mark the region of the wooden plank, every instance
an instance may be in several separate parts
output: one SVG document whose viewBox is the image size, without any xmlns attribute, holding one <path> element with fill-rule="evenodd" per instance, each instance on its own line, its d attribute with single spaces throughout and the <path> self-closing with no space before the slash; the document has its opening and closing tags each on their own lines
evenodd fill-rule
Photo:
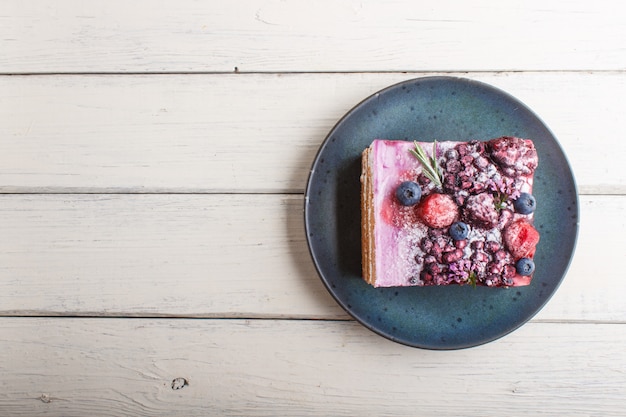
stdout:
<svg viewBox="0 0 626 417">
<path fill-rule="evenodd" d="M 0 5 L 0 73 L 76 72 L 251 71 L 289 72 L 296 71 L 554 70 L 625 69 L 626 31 L 617 1 L 594 2 L 532 0 L 514 5 L 494 0 L 483 0 L 467 5 L 454 0 L 440 0 L 436 7 L 424 2 L 407 3 L 403 1 L 375 2 L 339 2 L 327 0 L 306 4 L 296 1 L 248 0 L 231 3 L 184 0 L 145 0 L 131 2 L 112 0 L 85 3 L 78 0 L 24 2 L 20 0 L 5 0 Z"/>
<path fill-rule="evenodd" d="M 302 192 L 316 151 L 332 127 L 351 107 L 366 97 L 391 84 L 427 74 L 289 74 L 150 76 L 0 76 L 0 192 Z M 492 84 L 516 96 L 534 110 L 558 137 L 571 162 L 582 193 L 626 193 L 626 173 L 622 168 L 622 157 L 626 152 L 626 141 L 614 141 L 615 133 L 622 131 L 620 98 L 626 96 L 626 73 L 473 73 L 456 74 Z"/>
<path fill-rule="evenodd" d="M 462 415 L 467 416 L 508 415 L 622 416 L 626 401 L 624 374 L 626 367 L 626 325 L 530 323 L 502 339 L 480 347 L 459 351 L 439 352 L 414 349 L 389 342 L 353 322 L 236 320 L 139 320 L 44 318 L 1 318 L 0 323 L 0 371 L 2 375 L 0 404 L 3 414 L 17 417 L 45 414 L 69 416 L 189 416 L 220 415 L 231 416 L 322 415 L 350 416 L 359 415 L 413 415 L 418 409 L 420 416 Z"/>
<path fill-rule="evenodd" d="M 303 196 L 265 195 L 26 195 L 0 195 L 0 315 L 57 315 L 241 317 L 347 318 L 322 285 L 313 266 L 305 241 L 302 216 Z M 626 235 L 626 224 L 622 215 L 626 209 L 626 196 L 583 196 L 581 203 L 581 230 L 576 255 L 564 282 L 548 305 L 535 319 L 542 321 L 626 321 L 623 299 L 626 281 L 614 262 L 623 258 L 622 247 L 616 237 Z M 599 284 L 589 278 L 597 277 Z"/>
<path fill-rule="evenodd" d="M 317 278 L 304 238 L 302 210 L 304 202 L 300 196 L 255 195 L 3 195 L 0 204 L 0 228 L 3 234 L 0 250 L 2 310 L 16 315 L 41 313 L 115 315 L 256 316 L 268 314 L 278 316 L 288 315 L 345 317 Z"/>
</svg>

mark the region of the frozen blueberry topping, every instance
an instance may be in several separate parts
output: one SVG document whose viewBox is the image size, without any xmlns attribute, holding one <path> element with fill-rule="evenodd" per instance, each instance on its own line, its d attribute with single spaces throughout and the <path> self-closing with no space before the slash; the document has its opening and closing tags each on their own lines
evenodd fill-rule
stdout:
<svg viewBox="0 0 626 417">
<path fill-rule="evenodd" d="M 450 227 L 449 233 L 452 238 L 456 241 L 462 241 L 466 239 L 469 234 L 470 229 L 466 223 L 462 222 L 454 222 Z"/>
<path fill-rule="evenodd" d="M 527 276 L 531 275 L 534 271 L 535 270 L 535 266 L 534 261 L 528 258 L 522 258 L 516 262 L 516 269 L 517 273 L 523 276 Z"/>
<path fill-rule="evenodd" d="M 420 186 L 416 183 L 412 181 L 404 181 L 397 187 L 396 192 L 396 196 L 398 200 L 402 205 L 407 206 L 412 206 L 418 203 L 421 197 L 421 190 Z"/>
<path fill-rule="evenodd" d="M 536 207 L 536 200 L 534 196 L 528 193 L 524 192 L 512 203 L 516 212 L 526 215 L 534 212 Z"/>
</svg>

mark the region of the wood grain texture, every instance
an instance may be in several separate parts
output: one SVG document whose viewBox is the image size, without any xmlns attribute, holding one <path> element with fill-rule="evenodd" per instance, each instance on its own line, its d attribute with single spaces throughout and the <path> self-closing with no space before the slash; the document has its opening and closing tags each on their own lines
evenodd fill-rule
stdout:
<svg viewBox="0 0 626 417">
<path fill-rule="evenodd" d="M 34 314 L 145 315 L 230 316 L 256 317 L 260 315 L 300 317 L 345 317 L 317 278 L 304 238 L 302 197 L 274 195 L 34 195 L 5 195 L 0 198 L 0 229 L 5 237 L 0 244 L 1 283 L 4 289 L 0 291 L 1 309 L 7 314 Z"/>
<path fill-rule="evenodd" d="M 322 285 L 313 266 L 305 241 L 302 218 L 303 196 L 265 195 L 26 195 L 0 195 L 0 228 L 4 237 L 0 241 L 0 315 L 194 316 L 203 317 L 347 318 Z M 576 255 L 564 282 L 548 305 L 535 319 L 546 321 L 575 321 L 626 322 L 626 312 L 623 301 L 626 285 L 623 275 L 613 262 L 597 261 L 623 258 L 622 249 L 614 237 L 626 234 L 626 224 L 623 219 L 626 203 L 625 196 L 583 196 L 581 202 L 581 229 Z M 589 285 L 589 277 L 597 277 L 603 285 Z"/>
<path fill-rule="evenodd" d="M 532 0 L 516 4 L 494 0 L 421 2 L 250 0 L 231 2 L 187 0 L 93 0 L 2 0 L 0 8 L 0 415 L 14 416 L 354 416 L 623 416 L 626 408 L 626 281 L 619 265 L 624 256 L 626 196 L 622 98 L 626 96 L 626 34 L 621 1 Z M 577 251 L 565 280 L 547 306 L 528 323 L 504 338 L 472 349 L 438 352 L 409 348 L 379 337 L 349 318 L 327 292 L 316 273 L 305 243 L 302 193 L 315 155 L 328 131 L 356 103 L 390 84 L 416 77 L 441 74 L 467 77 L 499 87 L 529 105 L 555 133 L 570 161 L 579 186 L 581 219 Z"/>
<path fill-rule="evenodd" d="M 435 7 L 426 2 L 385 1 L 319 1 L 311 3 L 292 0 L 251 0 L 227 2 L 183 0 L 101 1 L 94 4 L 73 0 L 26 2 L 19 0 L 5 0 L 0 5 L 0 73 L 37 72 L 115 72 L 266 71 L 273 72 L 314 71 L 535 70 L 622 70 L 626 68 L 626 31 L 617 1 L 592 2 L 579 0 L 569 2 L 536 0 L 515 4 L 492 0 L 475 1 L 469 8 L 463 1 L 440 0 Z"/>
<path fill-rule="evenodd" d="M 302 192 L 314 157 L 324 138 L 339 119 L 362 99 L 391 84 L 427 74 L 293 74 L 114 76 L 0 76 L 0 192 Z M 616 132 L 622 131 L 621 98 L 626 96 L 626 73 L 451 73 L 491 84 L 515 96 L 535 111 L 556 135 L 571 162 L 581 193 L 626 193 L 626 173 L 622 168 L 622 155 L 626 154 L 626 142 L 615 140 Z"/>
<path fill-rule="evenodd" d="M 461 415 L 465 416 L 508 415 L 623 416 L 626 393 L 623 374 L 626 367 L 626 325 L 530 323 L 502 339 L 483 346 L 465 350 L 444 352 L 418 350 L 389 342 L 353 322 L 237 320 L 156 320 L 1 318 L 0 323 L 0 408 L 5 415 L 18 416 L 48 415 L 85 416 L 233 415 L 261 416 L 358 415 L 385 416 L 418 414 L 422 416 Z"/>
</svg>

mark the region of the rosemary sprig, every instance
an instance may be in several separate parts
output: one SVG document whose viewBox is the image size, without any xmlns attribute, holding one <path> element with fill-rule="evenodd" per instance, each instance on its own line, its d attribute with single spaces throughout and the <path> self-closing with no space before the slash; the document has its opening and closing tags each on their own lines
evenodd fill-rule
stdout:
<svg viewBox="0 0 626 417">
<path fill-rule="evenodd" d="M 427 178 L 428 178 L 438 187 L 442 186 L 441 174 L 438 166 L 436 153 L 437 145 L 435 140 L 433 144 L 433 148 L 432 157 L 428 157 L 417 141 L 414 141 L 415 149 L 410 150 L 413 155 L 419 160 L 423 167 L 423 171 Z"/>
</svg>

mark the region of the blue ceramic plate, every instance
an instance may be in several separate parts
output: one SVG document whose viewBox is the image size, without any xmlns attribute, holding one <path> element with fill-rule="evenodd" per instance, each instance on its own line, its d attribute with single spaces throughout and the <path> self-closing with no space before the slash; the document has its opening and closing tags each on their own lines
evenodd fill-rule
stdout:
<svg viewBox="0 0 626 417">
<path fill-rule="evenodd" d="M 389 87 L 364 100 L 340 120 L 327 136 L 314 161 L 305 193 L 305 226 L 310 252 L 323 282 L 336 301 L 355 319 L 371 330 L 393 341 L 416 347 L 432 349 L 455 349 L 471 347 L 492 341 L 509 333 L 525 323 L 541 309 L 557 289 L 565 274 L 573 254 L 578 230 L 579 211 L 575 180 L 565 155 L 554 136 L 539 118 L 517 99 L 489 85 L 466 79 L 450 77 L 427 77 L 406 81 Z M 451 140 L 488 139 L 509 135 L 533 139 L 539 155 L 539 166 L 535 174 L 534 194 L 538 202 L 534 225 L 542 235 L 535 257 L 536 269 L 531 286 L 508 289 L 464 286 L 389 288 L 375 289 L 361 279 L 360 190 L 360 168 L 361 152 L 376 138 L 403 140 Z"/>
</svg>

